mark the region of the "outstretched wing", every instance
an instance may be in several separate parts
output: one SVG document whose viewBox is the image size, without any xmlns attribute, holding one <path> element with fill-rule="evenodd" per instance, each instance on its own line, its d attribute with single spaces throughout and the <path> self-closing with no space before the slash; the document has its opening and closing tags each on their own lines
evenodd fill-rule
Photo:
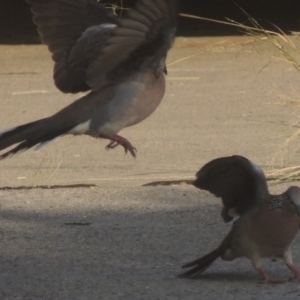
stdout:
<svg viewBox="0 0 300 300">
<path fill-rule="evenodd" d="M 194 185 L 199 188 L 206 190 L 212 193 L 217 197 L 221 197 L 224 207 L 222 212 L 222 216 L 225 222 L 232 220 L 233 211 L 239 215 L 243 214 L 246 211 L 254 206 L 269 193 L 265 176 L 261 168 L 249 160 L 241 156 L 231 156 L 229 157 L 224 157 L 213 160 L 208 163 L 201 168 L 196 175 L 197 179 L 194 181 Z"/>
<path fill-rule="evenodd" d="M 54 70 L 54 80 L 57 87 L 62 91 L 66 93 L 75 93 L 91 89 L 86 82 L 86 69 L 98 56 L 105 42 L 110 35 L 112 30 L 119 22 L 112 12 L 104 7 L 95 0 L 25 0 L 30 5 L 34 16 L 32 21 L 36 24 L 43 43 L 47 44 L 55 63 Z"/>
<path fill-rule="evenodd" d="M 177 24 L 178 6 L 178 0 L 141 0 L 133 9 L 129 10 L 119 26 L 113 29 L 111 37 L 107 40 L 106 45 L 99 56 L 90 66 L 87 73 L 87 81 L 92 90 L 99 90 L 105 83 L 114 82 L 119 82 L 137 72 L 153 68 L 158 68 L 163 63 L 168 51 L 171 47 L 174 41 Z"/>
</svg>

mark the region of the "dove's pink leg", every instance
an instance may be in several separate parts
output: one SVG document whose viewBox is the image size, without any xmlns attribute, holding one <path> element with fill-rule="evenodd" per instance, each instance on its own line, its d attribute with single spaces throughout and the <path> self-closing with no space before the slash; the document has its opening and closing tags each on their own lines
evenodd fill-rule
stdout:
<svg viewBox="0 0 300 300">
<path fill-rule="evenodd" d="M 137 151 L 135 147 L 133 147 L 129 141 L 121 136 L 117 135 L 114 136 L 107 139 L 109 139 L 112 141 L 106 146 L 106 150 L 113 149 L 117 147 L 119 145 L 123 146 L 126 154 L 129 151 L 132 156 L 135 157 L 136 157 L 136 153 Z"/>
</svg>

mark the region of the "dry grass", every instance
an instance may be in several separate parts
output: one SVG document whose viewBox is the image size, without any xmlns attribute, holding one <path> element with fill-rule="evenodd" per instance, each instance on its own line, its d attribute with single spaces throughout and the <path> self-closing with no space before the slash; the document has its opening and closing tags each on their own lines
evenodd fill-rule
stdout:
<svg viewBox="0 0 300 300">
<path fill-rule="evenodd" d="M 285 181 L 296 181 L 300 180 L 300 165 L 296 165 L 288 167 L 283 167 L 288 165 L 289 160 L 294 156 L 300 154 L 300 144 L 299 138 L 300 134 L 299 123 L 300 121 L 296 121 L 295 123 L 288 126 L 290 130 L 290 128 L 295 127 L 297 128 L 284 142 L 279 148 L 273 157 L 271 165 L 278 165 L 281 167 L 274 168 L 268 172 L 268 178 L 278 182 Z"/>
<path fill-rule="evenodd" d="M 285 62 L 290 64 L 300 73 L 300 38 L 297 43 L 295 41 L 300 34 L 300 32 L 293 32 L 289 35 L 282 31 L 280 28 L 273 24 L 274 31 L 264 29 L 255 19 L 248 15 L 245 11 L 241 9 L 247 16 L 251 26 L 244 25 L 233 20 L 227 19 L 227 21 L 221 21 L 212 19 L 204 18 L 197 16 L 185 14 L 180 14 L 183 17 L 193 18 L 206 21 L 214 22 L 228 26 L 233 26 L 239 29 L 247 35 L 252 37 L 256 40 L 268 43 L 273 47 L 275 54 L 273 58 L 285 61 Z M 270 170 L 267 177 L 270 180 L 278 182 L 287 181 L 293 181 L 300 180 L 300 165 L 296 165 L 288 167 L 283 167 L 289 164 L 289 161 L 292 156 L 300 154 L 300 121 L 298 120 L 291 124 L 287 125 L 287 130 L 290 132 L 288 137 L 275 154 L 270 165 L 275 166 L 275 165 L 280 166 L 271 170 Z M 298 105 L 300 104 L 300 97 L 298 93 L 292 98 L 288 95 L 277 95 L 290 103 Z M 296 36 L 296 39 L 291 36 Z"/>
<path fill-rule="evenodd" d="M 272 44 L 274 47 L 274 49 L 277 49 L 279 55 L 275 58 L 283 60 L 291 64 L 300 72 L 300 50 L 299 46 L 295 44 L 291 38 L 279 28 L 275 25 L 273 25 L 277 31 L 266 30 L 253 18 L 247 15 L 250 22 L 253 26 L 248 26 L 237 22 L 233 20 L 228 19 L 228 21 L 221 21 L 182 13 L 181 15 L 182 17 L 193 18 L 201 20 L 213 22 L 229 26 L 233 26 L 239 29 L 249 36 L 253 36 L 256 40 L 265 41 Z M 293 32 L 293 35 L 299 35 L 300 37 L 300 32 Z"/>
</svg>

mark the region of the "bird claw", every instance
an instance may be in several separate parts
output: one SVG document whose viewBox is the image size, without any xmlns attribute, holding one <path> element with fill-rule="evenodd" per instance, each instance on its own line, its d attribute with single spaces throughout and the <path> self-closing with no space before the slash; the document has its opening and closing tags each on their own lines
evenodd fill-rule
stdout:
<svg viewBox="0 0 300 300">
<path fill-rule="evenodd" d="M 280 284 L 285 282 L 285 280 L 273 278 L 268 277 L 266 278 L 265 278 L 258 283 L 262 284 Z"/>
<path fill-rule="evenodd" d="M 131 145 L 131 143 L 126 139 L 120 136 L 116 135 L 117 136 L 114 136 L 110 143 L 104 148 L 107 150 L 113 149 L 115 148 L 119 145 L 121 145 L 124 149 L 126 155 L 128 151 L 129 151 L 131 155 L 135 158 L 136 156 L 137 149 Z"/>
<path fill-rule="evenodd" d="M 287 267 L 293 272 L 294 276 L 294 277 L 289 279 L 288 281 L 291 282 L 300 282 L 300 273 L 291 262 L 286 262 Z M 287 253 L 288 255 L 292 255 L 288 252 Z"/>
<path fill-rule="evenodd" d="M 286 282 L 284 280 L 270 277 L 268 275 L 264 270 L 262 267 L 255 267 L 256 269 L 260 274 L 262 278 L 262 280 L 258 282 L 262 284 L 278 284 Z"/>
<path fill-rule="evenodd" d="M 119 143 L 112 140 L 111 141 L 105 148 L 107 150 L 108 150 L 116 148 L 119 144 Z"/>
</svg>

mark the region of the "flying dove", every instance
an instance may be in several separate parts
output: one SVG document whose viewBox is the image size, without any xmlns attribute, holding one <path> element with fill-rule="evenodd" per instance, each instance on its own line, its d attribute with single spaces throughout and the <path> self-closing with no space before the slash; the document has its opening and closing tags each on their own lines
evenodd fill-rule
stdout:
<svg viewBox="0 0 300 300">
<path fill-rule="evenodd" d="M 37 150 L 55 139 L 68 134 L 79 135 L 84 134 L 97 138 L 103 138 L 111 141 L 105 149 L 112 149 L 120 145 L 135 158 L 136 150 L 127 139 L 118 135 L 119 131 L 126 127 L 139 123 L 153 113 L 160 103 L 165 93 L 166 56 L 174 41 L 177 24 L 178 6 L 178 0 L 140 0 L 134 8 L 123 13 L 124 17 L 120 20 L 109 10 L 95 0 L 25 0 L 29 4 L 34 15 L 32 21 L 36 24 L 43 43 L 47 45 L 54 61 L 54 80 L 57 88 L 66 93 L 89 92 L 52 116 L 0 132 L 0 151 L 14 145 L 16 146 L 0 156 L 2 159 L 35 146 Z"/>
</svg>

